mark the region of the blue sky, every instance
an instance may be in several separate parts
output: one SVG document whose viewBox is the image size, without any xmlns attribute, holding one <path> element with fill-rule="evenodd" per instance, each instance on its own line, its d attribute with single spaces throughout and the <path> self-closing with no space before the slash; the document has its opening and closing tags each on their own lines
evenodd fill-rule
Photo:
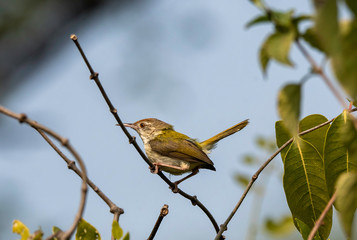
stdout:
<svg viewBox="0 0 357 240">
<path fill-rule="evenodd" d="M 150 173 L 146 164 L 139 156 L 118 127 L 94 83 L 88 80 L 89 73 L 69 36 L 76 33 L 94 69 L 98 72 L 103 85 L 124 122 L 133 122 L 143 118 L 154 117 L 174 125 L 176 130 L 198 139 L 203 140 L 245 119 L 250 118 L 250 124 L 242 131 L 220 142 L 210 155 L 215 164 L 216 172 L 203 170 L 196 176 L 180 185 L 183 191 L 198 197 L 209 209 L 220 225 L 224 221 L 244 191 L 234 181 L 233 175 L 238 171 L 252 174 L 255 170 L 241 165 L 239 161 L 246 153 L 256 153 L 255 138 L 260 135 L 274 137 L 274 124 L 278 118 L 276 108 L 276 97 L 280 88 L 287 82 L 298 82 L 310 67 L 294 46 L 291 55 L 296 68 L 287 68 L 275 63 L 270 64 L 267 79 L 263 78 L 257 59 L 258 49 L 263 40 L 271 30 L 271 26 L 258 26 L 247 30 L 244 25 L 260 12 L 248 1 L 173 1 L 153 0 L 124 9 L 111 5 L 69 26 L 67 31 L 59 32 L 45 61 L 38 65 L 29 65 L 21 69 L 18 77 L 27 72 L 26 80 L 2 105 L 18 112 L 26 112 L 29 117 L 42 123 L 69 139 L 85 161 L 89 176 L 116 204 L 126 211 L 120 218 L 120 226 L 131 233 L 132 239 L 143 239 L 149 235 L 162 206 L 168 203 L 170 213 L 164 220 L 157 234 L 157 239 L 213 239 L 214 230 L 206 216 L 186 199 L 172 193 L 160 178 Z M 0 135 L 6 136 L 0 147 L 0 189 L 11 202 L 7 204 L 9 233 L 12 219 L 20 219 L 33 230 L 40 225 L 47 233 L 53 224 L 65 229 L 70 226 L 79 202 L 80 179 L 66 168 L 65 164 L 34 130 L 1 115 Z M 303 87 L 303 102 L 302 117 L 316 112 L 331 118 L 339 114 L 341 108 L 319 77 L 313 77 Z M 84 218 L 98 228 L 104 240 L 109 238 L 112 218 L 108 207 L 90 190 Z M 277 174 L 269 180 L 261 217 L 278 217 L 288 212 L 281 182 L 281 175 Z M 249 195 L 231 222 L 225 235 L 230 239 L 240 239 L 245 236 L 254 193 Z M 269 1 L 269 5 L 280 9 L 297 8 L 299 14 L 312 12 L 308 1 Z M 314 57 L 321 62 L 321 56 L 312 51 Z M 6 239 L 15 239 L 15 236 L 5 233 Z M 281 168 L 280 157 L 274 163 Z M 258 239 L 266 239 L 260 233 Z M 171 180 L 178 179 L 172 175 Z"/>
</svg>

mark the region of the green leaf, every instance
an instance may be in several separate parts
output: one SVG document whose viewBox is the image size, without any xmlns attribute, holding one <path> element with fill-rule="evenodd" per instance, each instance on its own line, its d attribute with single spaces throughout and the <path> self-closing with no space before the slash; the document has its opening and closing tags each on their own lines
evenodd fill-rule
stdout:
<svg viewBox="0 0 357 240">
<path fill-rule="evenodd" d="M 262 1 L 260 0 L 250 0 L 254 5 L 260 9 L 264 9 L 265 7 Z"/>
<path fill-rule="evenodd" d="M 242 158 L 242 162 L 247 165 L 254 165 L 259 163 L 259 159 L 256 157 L 252 155 L 248 154 L 246 155 Z"/>
<path fill-rule="evenodd" d="M 248 28 L 249 28 L 257 24 L 269 22 L 271 21 L 267 15 L 260 15 L 258 16 L 247 23 L 245 27 Z"/>
<path fill-rule="evenodd" d="M 341 27 L 341 47 L 339 52 L 332 56 L 332 67 L 337 78 L 339 82 L 342 86 L 346 92 L 353 100 L 357 100 L 357 73 L 356 69 L 357 61 L 357 50 L 356 46 L 357 36 L 357 18 L 353 21 L 349 22 L 344 22 L 345 26 Z"/>
<path fill-rule="evenodd" d="M 291 233 L 294 228 L 293 220 L 291 216 L 283 216 L 281 219 L 277 220 L 270 218 L 266 219 L 265 222 L 265 230 L 272 235 L 277 236 L 283 236 L 288 234 Z"/>
<path fill-rule="evenodd" d="M 52 229 L 52 233 L 56 233 L 60 231 L 61 233 L 62 231 L 62 230 L 56 226 L 53 226 Z M 53 238 L 53 240 L 57 240 L 59 238 Z"/>
<path fill-rule="evenodd" d="M 74 239 L 79 240 L 101 240 L 100 234 L 99 233 L 95 227 L 94 227 L 83 219 L 81 219 L 77 227 L 76 238 Z"/>
<path fill-rule="evenodd" d="M 349 8 L 353 13 L 356 17 L 357 15 L 357 1 L 355 0 L 345 0 L 346 3 Z"/>
<path fill-rule="evenodd" d="M 337 181 L 336 186 L 337 192 L 336 201 L 335 203 L 339 210 L 339 218 L 345 232 L 347 236 L 351 239 L 352 231 L 352 226 L 355 213 L 357 206 L 357 171 L 352 173 L 347 173 L 341 174 Z"/>
<path fill-rule="evenodd" d="M 325 171 L 327 186 L 330 197 L 332 196 L 335 190 L 335 184 L 339 175 L 344 172 L 348 172 L 352 171 L 357 170 L 357 166 L 356 161 L 351 161 L 351 156 L 347 153 L 346 138 L 351 134 L 353 137 L 353 132 L 350 131 L 350 133 L 346 132 L 346 124 L 348 120 L 348 115 L 346 111 L 336 117 L 330 126 L 327 132 L 323 158 L 324 159 Z"/>
<path fill-rule="evenodd" d="M 292 136 L 285 126 L 283 122 L 284 121 L 277 121 L 275 124 L 276 140 L 278 148 L 279 148 L 289 140 Z M 288 151 L 290 145 L 289 145 L 286 147 L 280 152 L 282 160 L 285 161 L 286 152 Z"/>
<path fill-rule="evenodd" d="M 291 30 L 292 31 L 282 32 L 276 32 L 270 35 L 267 39 L 264 44 L 263 44 L 265 48 L 266 54 L 269 58 L 272 58 L 281 63 L 289 66 L 293 66 L 293 64 L 289 58 L 289 54 L 292 43 L 294 41 L 295 37 L 295 32 Z"/>
<path fill-rule="evenodd" d="M 120 239 L 123 235 L 123 231 L 119 224 L 115 219 L 112 224 L 112 234 L 115 239 Z"/>
<path fill-rule="evenodd" d="M 317 150 L 309 143 L 303 139 L 297 138 L 290 146 L 286 154 L 284 165 L 284 174 L 283 181 L 284 189 L 288 204 L 289 207 L 294 219 L 297 218 L 309 227 L 309 229 L 312 229 L 315 223 L 329 201 L 329 198 L 326 186 L 323 164 L 321 157 Z M 323 239 L 327 239 L 331 230 L 332 220 L 332 209 L 327 214 L 324 220 L 324 224 L 319 229 L 319 234 Z M 299 227 L 295 221 L 296 226 L 300 229 Z"/>
<path fill-rule="evenodd" d="M 14 220 L 12 224 L 12 232 L 20 235 L 21 236 L 21 240 L 27 240 L 29 238 L 30 234 L 30 232 L 26 225 L 22 223 L 22 222 L 18 220 Z"/>
<path fill-rule="evenodd" d="M 124 237 L 123 240 L 130 240 L 130 236 L 129 232 L 127 232 Z"/>
<path fill-rule="evenodd" d="M 309 28 L 305 31 L 306 32 L 302 34 L 302 38 L 312 47 L 322 52 L 324 52 L 323 48 L 320 43 L 318 37 L 316 35 L 314 28 Z"/>
<path fill-rule="evenodd" d="M 303 222 L 296 218 L 295 217 L 295 221 L 298 229 L 302 236 L 304 240 L 307 240 L 309 235 L 311 231 L 311 228 L 310 228 Z M 317 233 L 313 239 L 314 240 L 321 240 L 321 239 L 318 233 Z"/>
<path fill-rule="evenodd" d="M 339 27 L 338 20 L 338 12 L 336 0 L 314 0 L 315 7 L 316 11 L 315 28 L 315 32 L 319 42 L 319 44 L 324 50 L 324 52 L 331 56 L 332 56 L 340 51 Z"/>
<path fill-rule="evenodd" d="M 276 11 L 272 11 L 270 12 L 272 21 L 275 23 L 275 26 L 279 33 L 280 32 L 285 32 L 291 30 L 293 25 L 293 20 L 292 16 L 294 12 L 294 10 L 290 10 L 286 12 Z"/>
<path fill-rule="evenodd" d="M 301 136 L 301 138 L 313 145 L 319 153 L 321 157 L 323 156 L 324 146 L 325 141 L 326 133 L 330 125 L 328 124 L 311 132 Z M 328 119 L 322 115 L 317 114 L 313 114 L 306 117 L 300 121 L 299 128 L 299 133 L 317 126 L 323 123 L 328 121 Z"/>
<path fill-rule="evenodd" d="M 301 90 L 301 85 L 299 84 L 288 84 L 283 87 L 283 89 L 279 91 L 278 100 L 278 110 L 279 114 L 282 119 L 284 124 L 289 131 L 290 131 L 293 136 L 296 136 L 298 132 L 298 124 L 300 113 Z"/>
</svg>

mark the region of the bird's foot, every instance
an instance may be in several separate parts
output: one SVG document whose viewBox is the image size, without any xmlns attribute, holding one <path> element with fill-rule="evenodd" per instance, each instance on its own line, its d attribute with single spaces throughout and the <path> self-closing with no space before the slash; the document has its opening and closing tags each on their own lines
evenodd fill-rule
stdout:
<svg viewBox="0 0 357 240">
<path fill-rule="evenodd" d="M 158 165 L 154 163 L 153 166 L 154 164 L 154 168 L 150 167 L 149 168 L 151 173 L 156 174 L 158 173 L 159 169 Z"/>
</svg>

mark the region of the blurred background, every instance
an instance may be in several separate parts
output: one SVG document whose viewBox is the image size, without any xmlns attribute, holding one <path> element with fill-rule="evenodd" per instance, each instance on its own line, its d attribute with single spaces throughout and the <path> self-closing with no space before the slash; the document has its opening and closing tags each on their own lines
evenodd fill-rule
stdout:
<svg viewBox="0 0 357 240">
<path fill-rule="evenodd" d="M 64 1 L 60 0 L 6 0 L 0 2 L 0 104 L 14 111 L 27 113 L 29 117 L 45 125 L 68 138 L 85 161 L 89 177 L 114 202 L 126 212 L 120 218 L 120 225 L 131 234 L 132 239 L 144 239 L 148 237 L 163 205 L 169 204 L 169 215 L 164 219 L 155 239 L 213 239 L 216 232 L 203 212 L 181 196 L 173 194 L 159 177 L 152 174 L 118 127 L 94 83 L 89 80 L 89 73 L 69 35 L 75 33 L 108 94 L 124 122 L 133 122 L 143 118 L 154 117 L 174 125 L 176 130 L 202 141 L 249 117 L 250 123 L 244 130 L 220 142 L 210 156 L 215 164 L 216 172 L 203 170 L 196 176 L 180 185 L 182 190 L 197 197 L 212 213 L 219 225 L 224 222 L 245 189 L 238 183 L 246 176 L 250 177 L 260 165 L 247 164 L 249 155 L 264 161 L 271 153 L 258 147 L 261 139 L 274 139 L 274 125 L 277 120 L 276 101 L 278 91 L 286 82 L 297 82 L 309 69 L 309 65 L 294 46 L 291 55 L 296 68 L 287 68 L 272 62 L 265 79 L 258 64 L 258 48 L 272 28 L 264 25 L 247 30 L 244 25 L 260 12 L 248 1 L 227 0 L 221 1 L 194 0 L 188 1 L 158 0 L 105 1 L 93 0 Z M 78 207 L 81 181 L 34 130 L 0 114 L 0 239 L 18 239 L 11 231 L 12 220 L 19 219 L 34 231 L 40 226 L 48 236 L 53 225 L 66 229 L 71 225 Z M 279 221 L 289 214 L 282 186 L 282 166 L 280 157 L 274 160 L 274 166 L 263 173 L 229 225 L 224 235 L 229 239 L 300 239 L 299 234 L 292 228 L 281 235 L 272 235 L 264 227 L 266 220 Z M 320 79 L 316 77 L 304 84 L 302 117 L 315 113 L 323 114 L 329 119 L 339 114 L 341 107 Z M 96 227 L 104 239 L 109 239 L 112 219 L 107 205 L 90 189 L 84 216 L 86 220 Z M 283 10 L 295 8 L 297 13 L 311 13 L 313 9 L 309 1 L 269 0 L 269 6 Z M 338 239 L 342 236 L 336 220 L 331 238 Z M 312 51 L 313 56 L 321 62 L 319 54 Z M 172 176 L 173 182 L 179 178 Z"/>
</svg>

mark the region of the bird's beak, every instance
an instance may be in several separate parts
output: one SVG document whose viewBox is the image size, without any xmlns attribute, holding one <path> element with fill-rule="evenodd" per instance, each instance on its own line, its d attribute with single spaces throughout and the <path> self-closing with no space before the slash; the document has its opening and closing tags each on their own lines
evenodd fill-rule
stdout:
<svg viewBox="0 0 357 240">
<path fill-rule="evenodd" d="M 134 124 L 130 123 L 124 123 L 125 128 L 126 127 L 129 127 L 135 130 L 136 130 L 136 128 Z"/>
</svg>

